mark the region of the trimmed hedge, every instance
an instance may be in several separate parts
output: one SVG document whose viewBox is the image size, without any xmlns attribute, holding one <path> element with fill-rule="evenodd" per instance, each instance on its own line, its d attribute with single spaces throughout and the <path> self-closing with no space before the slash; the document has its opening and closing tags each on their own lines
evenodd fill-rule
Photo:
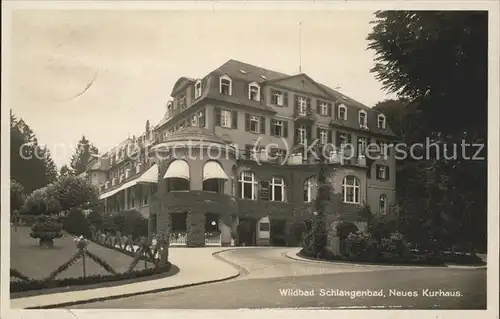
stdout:
<svg viewBox="0 0 500 319">
<path fill-rule="evenodd" d="M 330 261 L 353 262 L 397 265 L 442 266 L 446 264 L 468 265 L 475 266 L 485 265 L 486 264 L 479 256 L 475 255 L 445 253 L 441 255 L 435 255 L 431 253 L 425 254 L 413 254 L 410 259 L 401 257 L 396 255 L 388 254 L 375 255 L 373 258 L 366 258 L 351 256 L 351 257 L 329 254 L 321 260 Z M 299 256 L 310 259 L 317 259 L 315 255 L 302 250 L 298 254 Z"/>
<path fill-rule="evenodd" d="M 33 279 L 14 282 L 10 282 L 10 291 L 11 293 L 45 289 L 62 287 L 88 285 L 109 282 L 138 278 L 159 274 L 167 272 L 171 269 L 171 265 L 169 261 L 165 267 L 154 268 L 150 268 L 123 273 L 108 275 L 94 275 L 85 277 L 71 278 L 67 278 L 49 281 L 33 280 Z M 12 271 L 16 272 L 16 270 L 10 270 Z"/>
<path fill-rule="evenodd" d="M 351 257 L 339 256 L 340 255 L 327 254 L 325 257 L 320 260 L 329 261 L 352 262 L 366 263 L 371 264 L 402 265 L 432 266 L 443 266 L 444 262 L 441 258 L 431 255 L 415 255 L 410 259 L 403 258 L 394 255 L 390 256 L 385 254 L 372 256 L 374 258 Z M 308 252 L 302 249 L 298 254 L 299 256 L 310 259 L 317 259 L 315 255 Z"/>
</svg>

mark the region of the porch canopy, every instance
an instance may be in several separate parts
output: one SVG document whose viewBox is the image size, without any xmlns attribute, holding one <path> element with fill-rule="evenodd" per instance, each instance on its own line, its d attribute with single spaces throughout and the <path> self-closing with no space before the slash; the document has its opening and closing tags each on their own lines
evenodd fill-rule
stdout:
<svg viewBox="0 0 500 319">
<path fill-rule="evenodd" d="M 163 178 L 165 179 L 168 178 L 180 178 L 189 180 L 190 178 L 190 173 L 189 166 L 187 162 L 183 160 L 173 160 L 175 161 L 171 162 Z"/>
<path fill-rule="evenodd" d="M 158 165 L 156 164 L 154 164 L 143 174 L 138 178 L 136 179 L 137 183 L 157 183 L 158 181 Z"/>
<path fill-rule="evenodd" d="M 136 185 L 136 184 L 143 183 L 157 183 L 158 173 L 158 166 L 155 164 L 149 168 L 146 172 L 139 176 L 139 177 L 125 183 L 119 187 L 110 191 L 100 195 L 99 199 L 104 199 L 114 195 L 126 189 Z"/>
<path fill-rule="evenodd" d="M 224 171 L 219 163 L 214 161 L 210 161 L 205 163 L 203 170 L 203 181 L 205 181 L 209 179 L 220 179 L 227 180 L 229 179 L 227 175 Z"/>
</svg>

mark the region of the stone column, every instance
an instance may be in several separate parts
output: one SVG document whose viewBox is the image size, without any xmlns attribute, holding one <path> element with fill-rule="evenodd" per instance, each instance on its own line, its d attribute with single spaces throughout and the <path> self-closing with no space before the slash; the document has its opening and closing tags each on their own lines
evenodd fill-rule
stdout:
<svg viewBox="0 0 500 319">
<path fill-rule="evenodd" d="M 129 193 L 128 189 L 125 189 L 124 192 L 124 210 L 127 210 L 128 208 L 128 193 Z"/>
</svg>

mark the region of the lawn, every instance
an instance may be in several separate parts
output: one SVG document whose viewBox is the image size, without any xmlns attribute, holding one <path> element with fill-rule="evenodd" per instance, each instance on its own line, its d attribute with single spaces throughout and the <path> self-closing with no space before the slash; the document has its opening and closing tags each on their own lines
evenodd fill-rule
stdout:
<svg viewBox="0 0 500 319">
<path fill-rule="evenodd" d="M 62 237 L 54 240 L 54 248 L 50 249 L 43 249 L 39 247 L 37 239 L 29 237 L 30 227 L 18 227 L 17 232 L 11 227 L 11 268 L 15 269 L 27 276 L 33 279 L 44 279 L 53 271 L 62 264 L 68 261 L 77 251 L 73 240 L 73 236 L 66 234 Z M 127 270 L 133 258 L 117 251 L 103 247 L 89 241 L 87 249 L 104 260 L 118 272 L 122 273 Z M 57 276 L 56 279 L 81 277 L 83 273 L 82 260 L 80 259 L 72 266 Z M 86 258 L 86 275 L 105 275 L 109 273 L 99 265 L 89 258 Z M 144 262 L 140 261 L 135 269 L 144 269 Z M 147 266 L 151 267 L 153 265 L 149 262 Z"/>
</svg>

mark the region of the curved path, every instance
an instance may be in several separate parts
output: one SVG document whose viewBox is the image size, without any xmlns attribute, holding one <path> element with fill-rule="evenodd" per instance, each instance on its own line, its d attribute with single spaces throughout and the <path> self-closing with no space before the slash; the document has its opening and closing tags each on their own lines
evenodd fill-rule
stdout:
<svg viewBox="0 0 500 319">
<path fill-rule="evenodd" d="M 464 269 L 437 267 L 380 266 L 314 263 L 294 260 L 285 255 L 298 249 L 280 248 L 243 248 L 221 252 L 219 256 L 237 267 L 241 273 L 239 277 L 228 281 L 170 291 L 79 305 L 70 308 L 113 308 L 220 309 L 257 308 L 359 308 L 367 307 L 380 308 L 384 307 L 424 309 L 438 308 L 445 309 L 486 309 L 486 269 Z M 439 292 L 432 297 L 432 291 L 459 291 L 460 296 L 445 296 Z M 366 294 L 362 296 L 333 296 L 335 290 L 351 293 Z M 367 296 L 368 292 L 381 293 L 381 296 Z M 199 270 L 203 271 L 202 262 Z"/>
</svg>

